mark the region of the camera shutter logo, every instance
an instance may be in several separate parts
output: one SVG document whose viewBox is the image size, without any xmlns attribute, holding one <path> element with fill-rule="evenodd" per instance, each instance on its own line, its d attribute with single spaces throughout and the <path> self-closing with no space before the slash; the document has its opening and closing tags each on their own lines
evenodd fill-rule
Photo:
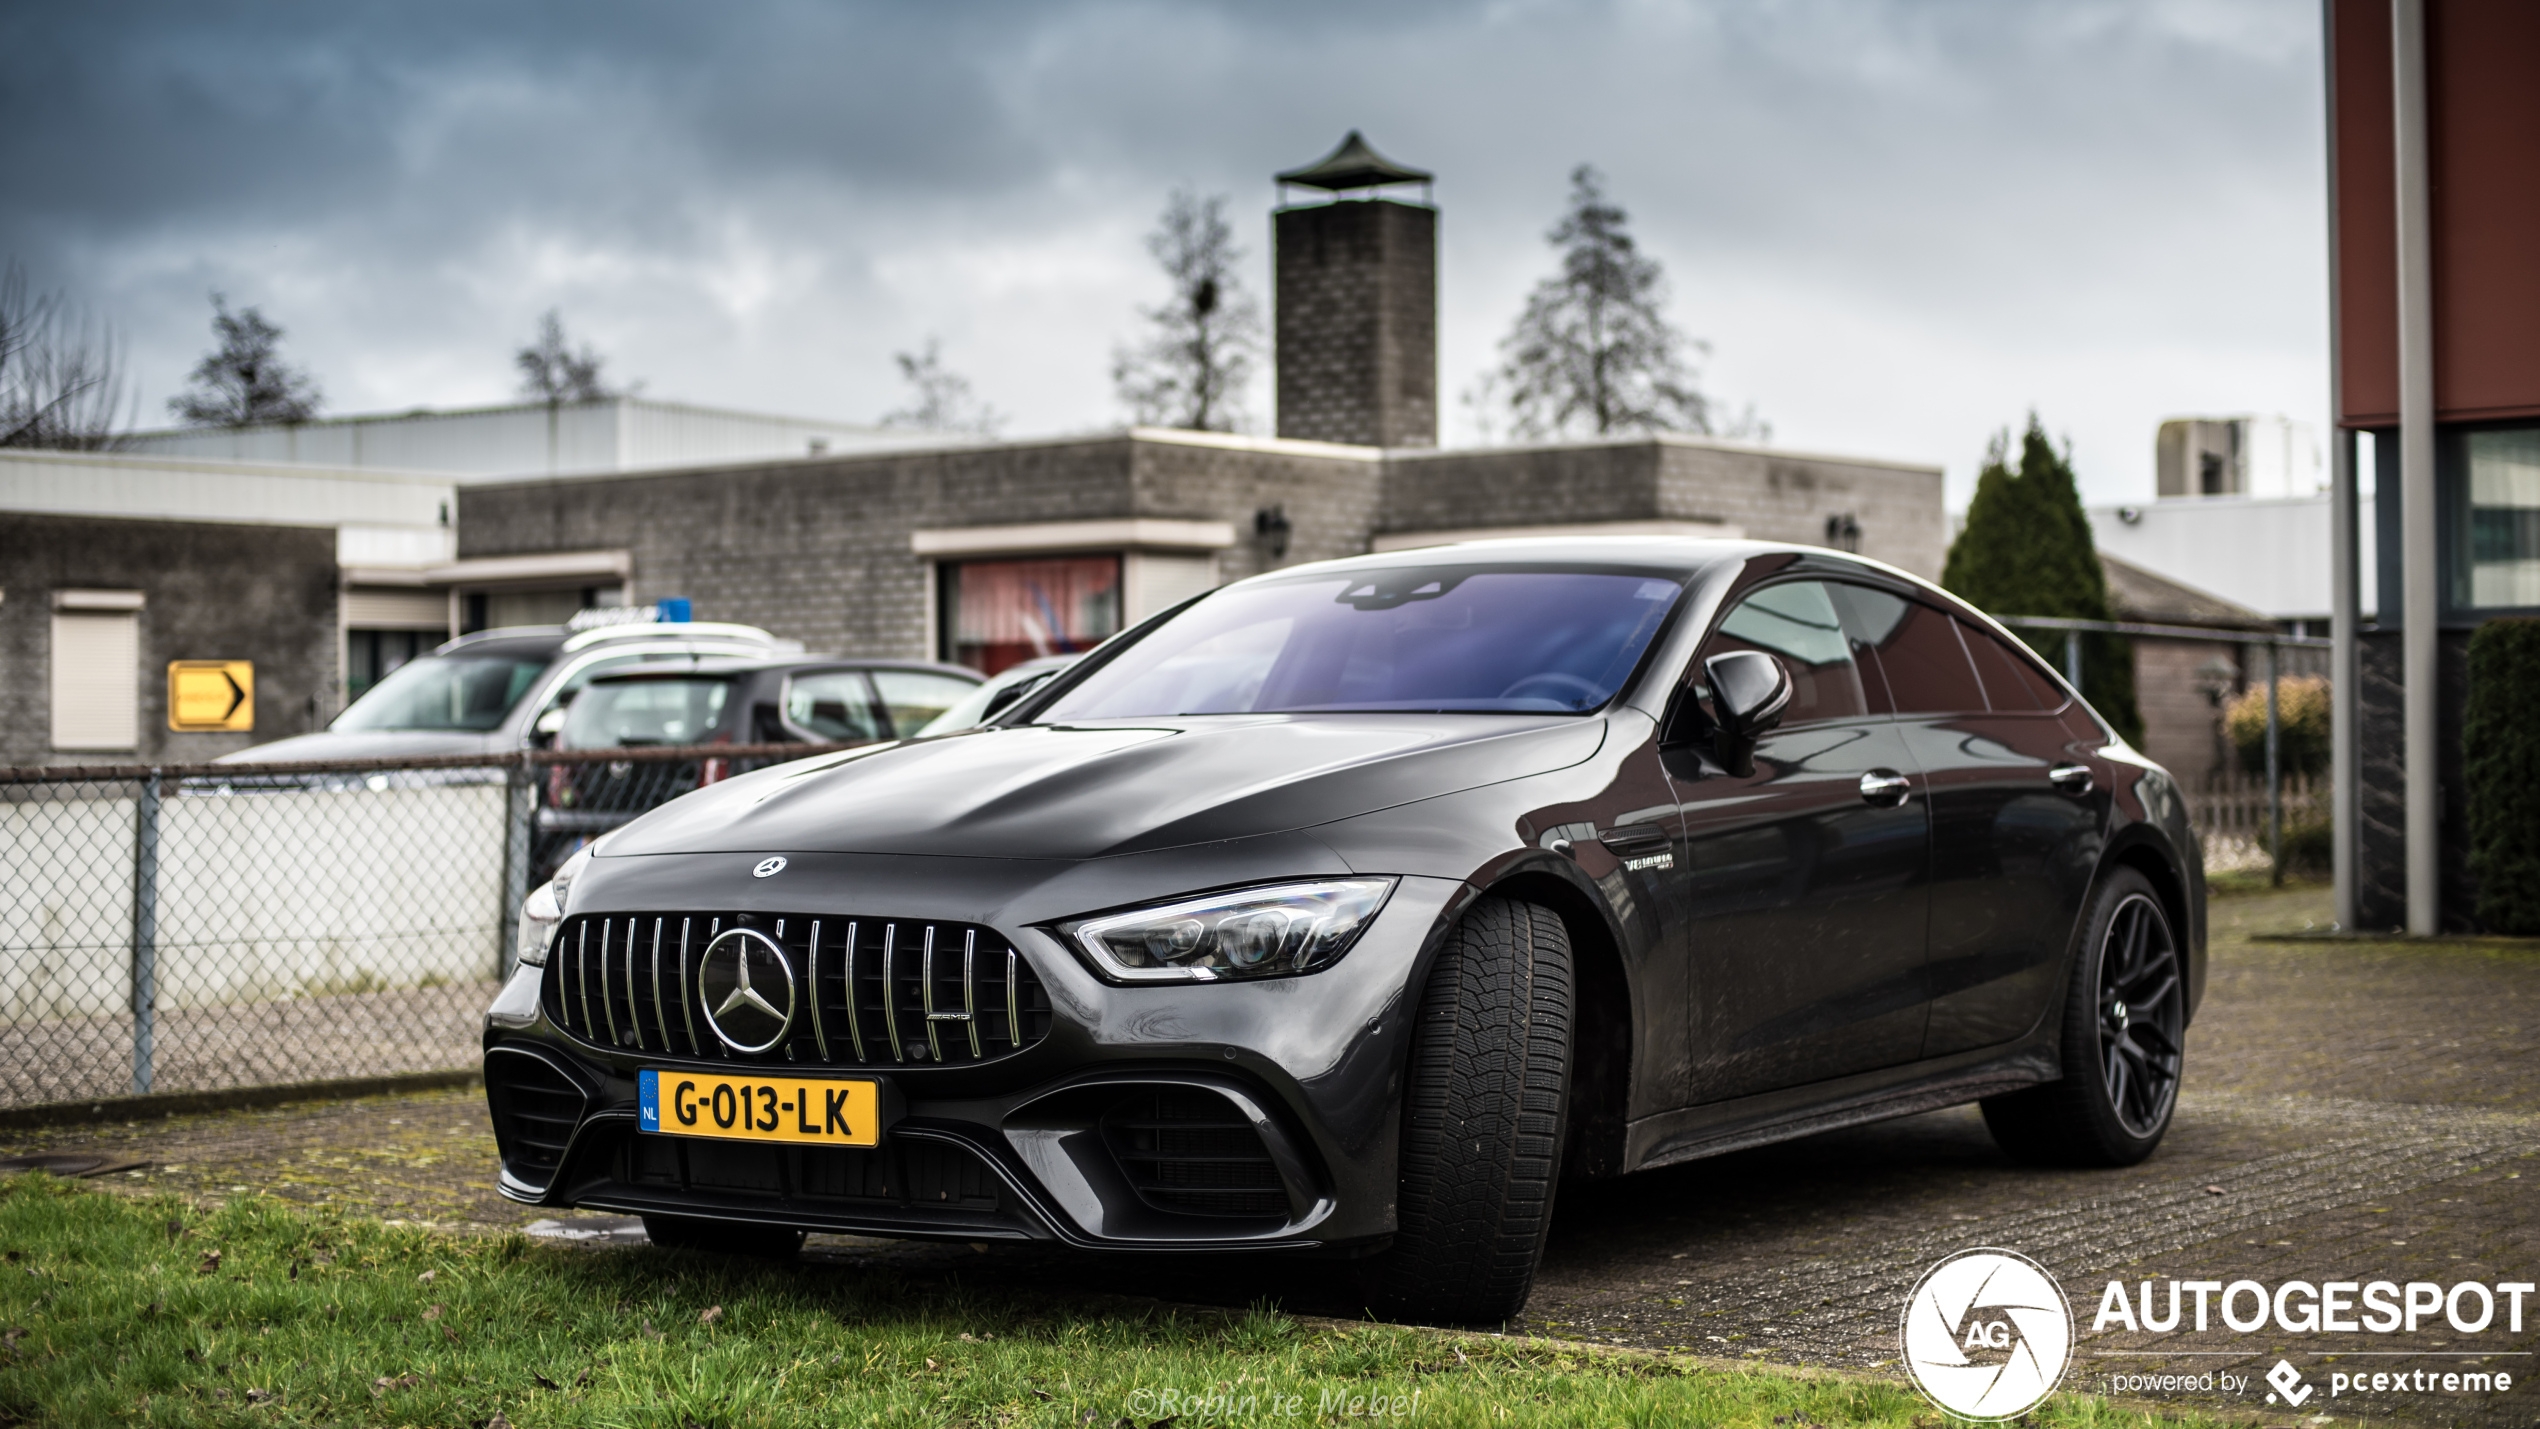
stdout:
<svg viewBox="0 0 2540 1429">
<path fill-rule="evenodd" d="M 1987 1248 L 1960 1252 L 1927 1270 L 1908 1299 L 1902 1331 L 1904 1358 L 1915 1383 L 1935 1404 L 1952 1415 L 1975 1420 L 2005 1420 L 2021 1415 L 2045 1398 L 2061 1379 L 2069 1359 L 2074 1330 L 2069 1303 L 2051 1274 L 2017 1252 Z"/>
<path fill-rule="evenodd" d="M 699 977 L 701 1005 L 714 1032 L 732 1050 L 747 1054 L 764 1053 L 780 1044 L 791 1027 L 796 1003 L 790 960 L 778 944 L 752 928 L 728 929 L 709 943 L 702 957 Z"/>
</svg>

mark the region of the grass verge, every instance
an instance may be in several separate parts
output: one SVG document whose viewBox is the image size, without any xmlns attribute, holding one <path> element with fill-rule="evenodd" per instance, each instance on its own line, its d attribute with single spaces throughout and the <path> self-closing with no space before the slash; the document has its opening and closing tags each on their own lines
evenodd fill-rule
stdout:
<svg viewBox="0 0 2540 1429">
<path fill-rule="evenodd" d="M 1391 1327 L 1301 1321 L 1267 1310 L 1228 1315 L 1067 1296 L 982 1296 L 948 1280 L 647 1250 L 596 1252 L 506 1236 L 452 1237 L 249 1197 L 208 1212 L 179 1199 L 114 1196 L 28 1174 L 0 1185 L 0 1424 L 591 1426 L 928 1425 L 1287 1425 L 1384 1422 L 1449 1425 L 1935 1426 L 1942 1421 L 1914 1394 L 1883 1383 L 1708 1368 L 1682 1360 Z M 2064 1429 L 2163 1423 L 2080 1396 L 2057 1396 L 2033 1422 Z"/>
</svg>

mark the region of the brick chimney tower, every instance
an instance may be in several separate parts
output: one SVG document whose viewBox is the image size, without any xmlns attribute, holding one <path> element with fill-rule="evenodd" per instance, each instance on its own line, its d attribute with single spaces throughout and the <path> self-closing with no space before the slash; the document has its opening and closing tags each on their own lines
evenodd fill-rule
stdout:
<svg viewBox="0 0 2540 1429">
<path fill-rule="evenodd" d="M 1276 420 L 1280 437 L 1384 447 L 1434 447 L 1437 443 L 1436 211 L 1430 200 L 1432 175 L 1380 157 L 1354 129 L 1336 150 L 1315 164 L 1277 174 L 1282 201 L 1274 216 Z M 1285 200 L 1290 185 L 1325 191 L 1330 200 L 1289 206 Z M 1417 203 L 1379 196 L 1381 187 L 1420 184 Z"/>
</svg>

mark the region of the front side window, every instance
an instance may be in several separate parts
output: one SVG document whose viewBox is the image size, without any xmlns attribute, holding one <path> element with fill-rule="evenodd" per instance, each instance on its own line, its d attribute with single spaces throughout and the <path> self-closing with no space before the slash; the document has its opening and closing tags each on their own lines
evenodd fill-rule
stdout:
<svg viewBox="0 0 2540 1429">
<path fill-rule="evenodd" d="M 528 694 L 548 665 L 543 659 L 454 655 L 423 657 L 400 666 L 344 711 L 330 728 L 351 731 L 489 731 L 498 729 L 515 705 Z"/>
<path fill-rule="evenodd" d="M 941 567 L 939 596 L 942 625 L 940 644 L 944 659 L 992 675 L 1027 659 L 1086 651 L 1122 628 L 1122 561 L 1116 556 L 953 563 Z"/>
<path fill-rule="evenodd" d="M 1863 688 L 1843 627 L 1826 585 L 1813 580 L 1772 585 L 1745 596 L 1720 623 L 1701 651 L 1703 659 L 1739 650 L 1760 651 L 1778 658 L 1791 677 L 1794 690 L 1781 722 L 1786 725 L 1862 716 L 1866 711 Z"/>
<path fill-rule="evenodd" d="M 1410 566 L 1344 575 L 1316 573 L 1221 590 L 1199 602 L 1113 659 L 1041 715 L 1043 721 L 1258 712 L 1387 711 L 1583 712 L 1600 707 L 1622 687 L 1663 625 L 1684 586 L 1676 575 L 1602 568 Z"/>
<path fill-rule="evenodd" d="M 645 679 L 593 684 L 571 703 L 559 742 L 564 749 L 594 749 L 692 744 L 705 741 L 718 727 L 731 692 L 731 682 L 720 679 Z"/>
<path fill-rule="evenodd" d="M 2464 609 L 2510 609 L 2540 606 L 2540 428 L 2470 432 L 2464 436 L 2466 490 L 2455 506 L 2452 604 Z"/>
</svg>

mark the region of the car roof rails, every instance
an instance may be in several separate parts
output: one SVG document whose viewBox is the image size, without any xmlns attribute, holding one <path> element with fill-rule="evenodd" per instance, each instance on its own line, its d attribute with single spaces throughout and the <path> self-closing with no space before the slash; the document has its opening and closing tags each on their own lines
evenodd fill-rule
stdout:
<svg viewBox="0 0 2540 1429">
<path fill-rule="evenodd" d="M 709 622 L 634 622 L 602 626 L 571 635 L 563 643 L 563 651 L 574 652 L 602 644 L 625 641 L 672 641 L 703 640 L 721 643 L 746 643 L 775 651 L 802 649 L 799 642 L 782 640 L 761 628 L 731 623 Z"/>
</svg>

